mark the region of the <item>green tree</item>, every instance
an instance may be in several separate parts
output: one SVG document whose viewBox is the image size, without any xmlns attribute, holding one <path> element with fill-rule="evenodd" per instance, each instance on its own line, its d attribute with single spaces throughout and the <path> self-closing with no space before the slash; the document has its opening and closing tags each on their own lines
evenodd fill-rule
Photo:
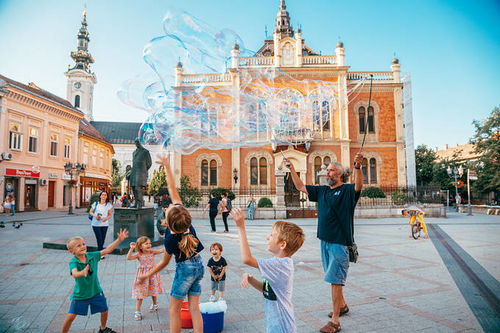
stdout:
<svg viewBox="0 0 500 333">
<path fill-rule="evenodd" d="M 200 191 L 196 188 L 192 188 L 190 182 L 189 176 L 183 175 L 180 180 L 179 194 L 183 203 L 184 207 L 197 207 L 202 197 Z"/>
<path fill-rule="evenodd" d="M 434 167 L 436 160 L 436 155 L 434 151 L 425 145 L 419 145 L 415 150 L 416 173 L 417 185 L 426 185 L 430 184 L 433 180 L 434 174 Z"/>
<path fill-rule="evenodd" d="M 148 186 L 148 195 L 153 195 L 160 192 L 160 189 L 165 188 L 167 187 L 167 183 L 165 174 L 163 166 L 160 166 L 158 169 L 153 171 L 153 174 Z"/>
<path fill-rule="evenodd" d="M 115 187 L 119 187 L 123 178 L 123 174 L 120 173 L 121 163 L 117 160 L 113 158 L 112 161 L 112 186 Z"/>
<path fill-rule="evenodd" d="M 479 153 L 481 156 L 474 166 L 478 176 L 478 180 L 474 182 L 473 189 L 478 192 L 484 193 L 489 192 L 500 192 L 500 107 L 495 107 L 492 111 L 489 117 L 482 121 L 475 120 L 473 123 L 476 131 L 473 138 L 471 140 L 475 147 L 475 151 Z"/>
</svg>

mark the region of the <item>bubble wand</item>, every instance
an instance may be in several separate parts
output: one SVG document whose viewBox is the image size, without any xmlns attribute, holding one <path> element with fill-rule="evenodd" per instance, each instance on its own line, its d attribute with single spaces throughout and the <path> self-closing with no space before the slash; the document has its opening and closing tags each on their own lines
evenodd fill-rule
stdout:
<svg viewBox="0 0 500 333">
<path fill-rule="evenodd" d="M 358 153 L 361 153 L 365 143 L 366 136 L 368 129 L 367 130 L 368 122 L 368 117 L 370 110 L 371 104 L 372 90 L 373 74 L 370 74 L 370 80 L 369 99 L 368 106 L 365 123 L 364 124 L 364 133 L 362 143 L 360 149 Z"/>
</svg>

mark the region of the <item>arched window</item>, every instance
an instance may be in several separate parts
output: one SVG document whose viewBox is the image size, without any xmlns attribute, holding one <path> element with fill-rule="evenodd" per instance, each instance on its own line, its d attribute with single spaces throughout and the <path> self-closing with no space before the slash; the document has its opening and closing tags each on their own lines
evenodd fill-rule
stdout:
<svg viewBox="0 0 500 333">
<path fill-rule="evenodd" d="M 259 161 L 259 179 L 260 185 L 267 185 L 267 162 L 266 158 L 262 157 L 261 157 Z"/>
<path fill-rule="evenodd" d="M 368 162 L 366 158 L 364 158 L 362 162 L 362 170 L 363 180 L 363 184 L 368 184 L 368 172 L 367 168 L 368 166 Z"/>
<path fill-rule="evenodd" d="M 16 125 L 11 125 L 9 131 L 9 148 L 13 150 L 21 150 L 22 144 L 22 134 L 20 131 L 20 126 Z"/>
<path fill-rule="evenodd" d="M 319 103 L 318 101 L 314 101 L 312 104 L 313 118 L 313 130 L 318 131 L 320 130 L 321 126 L 321 120 L 319 107 Z"/>
<path fill-rule="evenodd" d="M 375 132 L 374 127 L 374 110 L 372 106 L 371 105 L 368 109 L 368 131 L 369 133 L 373 133 Z"/>
<path fill-rule="evenodd" d="M 330 129 L 330 111 L 329 102 L 327 101 L 323 101 L 322 104 L 322 129 L 325 131 L 329 131 Z"/>
<path fill-rule="evenodd" d="M 360 133 L 364 133 L 365 132 L 366 114 L 366 110 L 363 106 L 358 109 L 359 119 L 359 131 Z"/>
<path fill-rule="evenodd" d="M 217 185 L 217 164 L 216 160 L 211 160 L 210 163 L 210 185 Z"/>
<path fill-rule="evenodd" d="M 320 156 L 316 156 L 314 160 L 314 170 L 315 180 L 315 184 L 319 184 L 319 179 L 318 172 L 321 171 L 322 161 Z"/>
<path fill-rule="evenodd" d="M 75 99 L 74 106 L 77 108 L 81 107 L 80 106 L 80 95 L 75 95 Z"/>
<path fill-rule="evenodd" d="M 258 185 L 258 170 L 257 159 L 256 157 L 252 157 L 250 161 L 250 184 L 253 185 Z"/>
<path fill-rule="evenodd" d="M 207 160 L 203 160 L 201 164 L 201 185 L 204 186 L 208 186 L 208 162 Z"/>
<path fill-rule="evenodd" d="M 372 184 L 376 184 L 377 182 L 376 162 L 376 160 L 375 158 L 371 158 L 370 161 L 370 183 Z"/>
</svg>

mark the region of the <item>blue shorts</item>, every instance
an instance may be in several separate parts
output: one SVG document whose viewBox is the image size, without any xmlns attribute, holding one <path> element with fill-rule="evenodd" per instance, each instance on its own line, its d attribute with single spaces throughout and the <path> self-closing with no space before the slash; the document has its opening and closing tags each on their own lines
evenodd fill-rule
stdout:
<svg viewBox="0 0 500 333">
<path fill-rule="evenodd" d="M 108 311 L 106 299 L 103 293 L 100 293 L 89 299 L 81 300 L 72 300 L 70 305 L 69 314 L 74 314 L 86 316 L 88 313 L 88 309 L 90 305 L 91 313 L 92 314 Z"/>
<path fill-rule="evenodd" d="M 197 296 L 201 295 L 201 285 L 200 283 L 204 274 L 204 268 L 201 256 L 197 254 L 196 256 L 176 264 L 176 270 L 170 293 L 170 296 L 177 299 L 184 300 L 186 295 L 193 296 Z"/>
<path fill-rule="evenodd" d="M 349 266 L 349 254 L 347 246 L 339 244 L 331 243 L 321 240 L 321 252 L 322 262 L 325 274 L 324 280 L 329 283 L 339 285 L 345 285 L 346 279 Z"/>
</svg>

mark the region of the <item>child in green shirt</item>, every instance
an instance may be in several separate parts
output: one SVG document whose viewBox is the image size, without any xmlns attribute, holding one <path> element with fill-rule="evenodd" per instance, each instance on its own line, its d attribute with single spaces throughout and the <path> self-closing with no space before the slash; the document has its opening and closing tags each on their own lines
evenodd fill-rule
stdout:
<svg viewBox="0 0 500 333">
<path fill-rule="evenodd" d="M 64 333 L 68 332 L 73 322 L 77 315 L 87 316 L 89 305 L 92 314 L 99 312 L 101 313 L 101 323 L 99 333 L 117 333 L 106 326 L 108 315 L 108 307 L 101 287 L 98 280 L 98 263 L 102 256 L 109 254 L 125 239 L 128 237 L 128 231 L 121 228 L 117 239 L 107 247 L 101 251 L 87 252 L 87 247 L 82 237 L 76 237 L 70 238 L 67 242 L 67 250 L 74 255 L 69 264 L 70 273 L 75 280 L 75 287 L 71 299 L 71 304 L 66 318 L 63 324 L 62 331 Z"/>
</svg>

